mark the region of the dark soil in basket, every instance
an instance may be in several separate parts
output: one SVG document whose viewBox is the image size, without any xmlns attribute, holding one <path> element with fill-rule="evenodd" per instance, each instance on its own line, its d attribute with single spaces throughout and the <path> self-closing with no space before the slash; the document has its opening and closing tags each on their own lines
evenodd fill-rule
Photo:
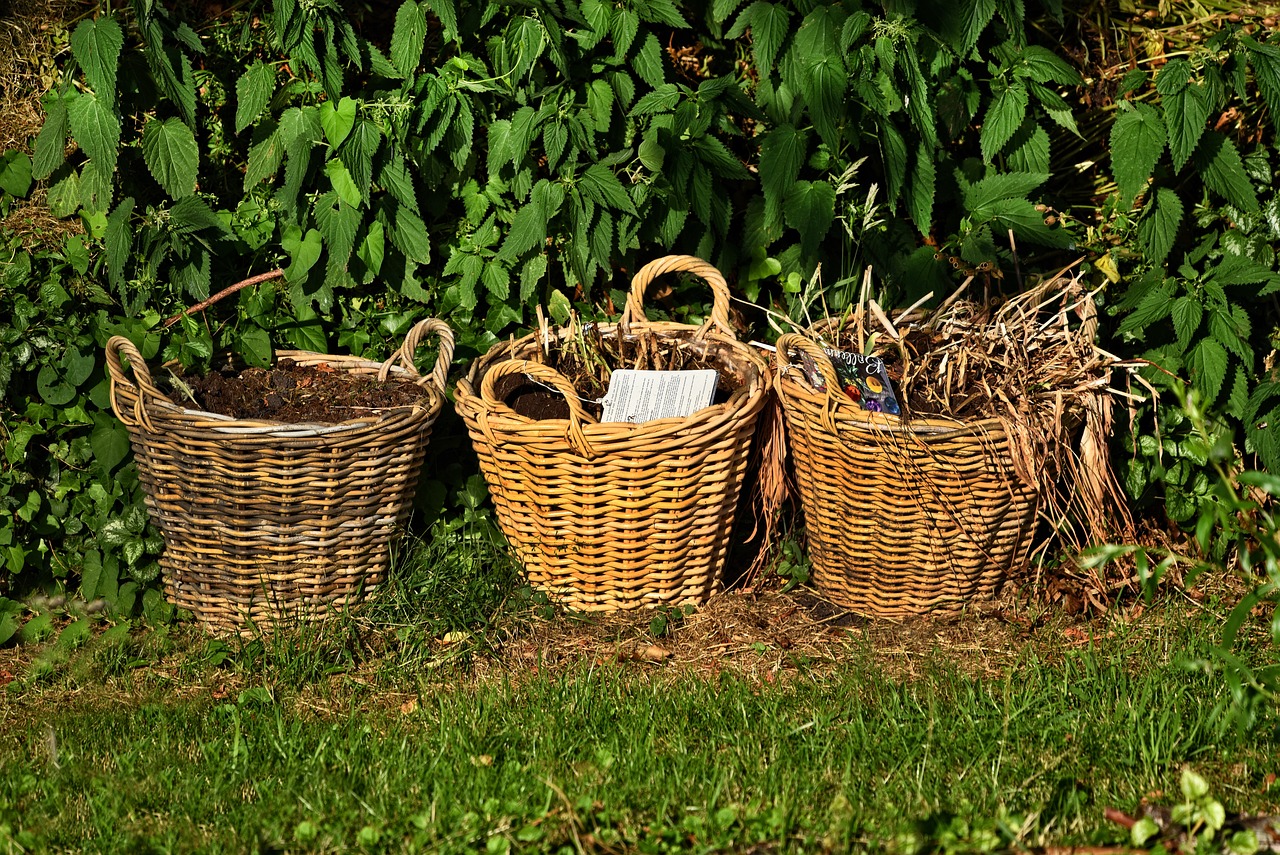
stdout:
<svg viewBox="0 0 1280 855">
<path fill-rule="evenodd" d="M 283 358 L 273 369 L 249 368 L 239 371 L 216 372 L 182 381 L 190 390 L 199 409 L 240 419 L 265 420 L 299 424 L 333 424 L 369 415 L 374 411 L 423 403 L 429 393 L 413 383 L 398 381 L 379 381 L 375 378 L 358 375 L 326 365 L 304 366 Z M 177 401 L 187 397 L 178 391 L 173 397 Z"/>
</svg>

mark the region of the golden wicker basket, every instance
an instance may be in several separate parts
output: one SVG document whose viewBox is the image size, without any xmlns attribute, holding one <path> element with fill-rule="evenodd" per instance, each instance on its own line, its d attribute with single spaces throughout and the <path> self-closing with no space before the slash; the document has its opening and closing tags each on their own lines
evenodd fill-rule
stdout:
<svg viewBox="0 0 1280 855">
<path fill-rule="evenodd" d="M 943 419 L 914 418 L 909 421 L 863 409 L 846 398 L 829 360 L 818 345 L 802 335 L 788 334 L 778 338 L 775 386 L 785 415 L 788 451 L 792 457 L 805 521 L 813 585 L 829 599 L 856 612 L 885 617 L 956 611 L 975 598 L 994 596 L 1011 571 L 1027 565 L 1034 541 L 1040 492 L 1017 475 L 1004 428 L 997 419 L 967 423 Z M 807 352 L 823 372 L 826 390 L 816 392 L 789 360 L 792 351 Z"/>
<path fill-rule="evenodd" d="M 128 338 L 113 336 L 106 347 L 113 410 L 128 429 L 147 507 L 165 542 L 160 562 L 167 600 L 191 612 L 210 630 L 244 631 L 248 621 L 268 629 L 274 623 L 316 620 L 360 602 L 385 580 L 393 542 L 411 508 L 432 425 L 444 407 L 443 390 L 453 349 L 453 334 L 443 322 L 431 318 L 414 326 L 398 352 L 385 362 L 300 351 L 278 351 L 276 356 L 304 366 L 324 365 L 350 375 L 417 384 L 428 391 L 424 404 L 384 410 L 336 424 L 294 424 L 231 418 L 178 406 L 155 385 L 143 359 Z M 414 368 L 413 355 L 428 332 L 439 336 L 439 352 L 433 371 L 424 378 Z M 129 380 L 121 356 L 128 359 Z"/>
<path fill-rule="evenodd" d="M 582 407 L 571 384 L 555 370 L 530 360 L 539 353 L 539 333 L 493 347 L 457 386 L 456 405 L 467 426 L 496 507 L 499 523 L 531 584 L 564 606 L 588 612 L 704 602 L 721 577 L 757 419 L 769 394 L 770 366 L 754 349 L 736 339 L 729 324 L 727 283 L 711 264 L 690 256 L 669 256 L 649 263 L 635 275 L 621 324 L 600 325 L 605 337 L 648 332 L 698 351 L 720 371 L 732 373 L 740 385 L 727 400 L 686 416 L 639 423 L 597 423 Z M 708 282 L 715 296 L 710 319 L 702 326 L 646 321 L 642 303 L 646 289 L 659 275 L 689 272 Z M 569 403 L 569 418 L 534 420 L 515 413 L 496 394 L 498 380 L 517 373 L 558 389 Z"/>
</svg>

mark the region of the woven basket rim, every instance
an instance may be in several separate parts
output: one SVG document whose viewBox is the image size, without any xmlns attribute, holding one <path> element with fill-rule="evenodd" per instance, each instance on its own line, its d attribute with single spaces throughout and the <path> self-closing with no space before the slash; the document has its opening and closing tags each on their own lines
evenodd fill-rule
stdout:
<svg viewBox="0 0 1280 855">
<path fill-rule="evenodd" d="M 835 398 L 835 419 L 840 424 L 879 432 L 926 435 L 930 437 L 945 438 L 974 434 L 991 435 L 1005 435 L 1004 424 L 998 419 L 991 417 L 968 421 L 942 417 L 914 417 L 907 419 L 897 416 L 865 410 L 851 400 L 846 401 Z M 782 402 L 800 401 L 816 409 L 827 407 L 829 397 L 826 392 L 817 392 L 802 381 L 790 376 L 790 372 L 778 372 L 775 381 L 775 389 Z"/>
<path fill-rule="evenodd" d="M 427 393 L 423 402 L 378 408 L 371 415 L 352 418 L 337 422 L 295 422 L 267 419 L 252 419 L 238 418 L 209 411 L 184 407 L 167 401 L 151 400 L 148 404 L 153 417 L 180 417 L 199 425 L 224 434 L 242 433 L 268 436 L 278 432 L 296 436 L 308 433 L 328 434 L 374 426 L 392 415 L 417 410 L 431 412 L 443 407 L 443 395 L 427 377 L 412 378 L 406 370 L 398 366 L 392 366 L 389 373 L 396 376 L 394 382 L 405 382 L 417 385 Z M 335 367 L 347 373 L 360 368 L 379 368 L 383 363 L 358 357 L 323 354 L 306 351 L 278 351 L 275 358 L 322 357 L 324 362 L 339 362 Z M 138 386 L 125 379 L 121 382 L 134 397 L 142 394 Z"/>
<path fill-rule="evenodd" d="M 406 335 L 401 347 L 385 362 L 347 354 L 326 354 L 307 350 L 283 349 L 274 352 L 273 366 L 286 358 L 305 366 L 327 364 L 348 376 L 358 371 L 373 372 L 378 382 L 408 382 L 426 391 L 426 401 L 372 409 L 368 414 L 336 422 L 292 422 L 270 419 L 244 419 L 178 405 L 155 386 L 145 360 L 131 341 L 122 336 L 113 336 L 106 346 L 111 389 L 112 408 L 128 428 L 136 425 L 125 416 L 117 400 L 118 393 L 133 400 L 140 427 L 149 431 L 152 426 L 146 408 L 154 406 L 162 421 L 183 422 L 186 429 L 207 429 L 222 435 L 266 439 L 277 438 L 330 437 L 379 429 L 385 423 L 396 418 L 423 416 L 432 422 L 443 409 L 447 374 L 454 350 L 454 336 L 447 324 L 437 318 L 427 318 L 416 323 Z M 419 375 L 412 358 L 426 335 L 434 334 L 439 338 L 435 368 L 425 374 Z M 127 373 L 121 362 L 122 352 L 133 366 Z"/>
</svg>

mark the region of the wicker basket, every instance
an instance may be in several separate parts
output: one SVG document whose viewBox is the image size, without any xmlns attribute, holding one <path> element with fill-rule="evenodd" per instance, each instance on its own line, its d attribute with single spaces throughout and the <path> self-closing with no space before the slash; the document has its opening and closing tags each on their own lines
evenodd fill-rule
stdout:
<svg viewBox="0 0 1280 855">
<path fill-rule="evenodd" d="M 913 418 L 909 422 L 861 408 L 845 397 L 829 360 L 818 346 L 803 336 L 788 333 L 778 339 L 776 388 L 785 414 L 788 450 L 792 457 L 805 519 L 813 585 L 832 601 L 861 613 L 889 617 L 959 610 L 972 599 L 993 596 L 1011 571 L 1026 565 L 1034 540 L 1040 498 L 1038 489 L 1017 476 L 1005 430 L 997 419 L 966 423 L 942 419 Z M 826 391 L 815 391 L 790 364 L 789 351 L 806 351 L 825 374 Z"/>
<path fill-rule="evenodd" d="M 704 350 L 710 363 L 735 374 L 741 386 L 725 402 L 706 407 L 689 416 L 638 423 L 596 423 L 581 406 L 570 383 L 553 369 L 529 360 L 539 352 L 538 334 L 496 346 L 476 362 L 457 390 L 456 407 L 466 423 L 497 510 L 499 523 L 532 585 L 567 607 L 588 612 L 704 602 L 721 577 L 757 418 L 769 393 L 770 366 L 754 349 L 734 338 L 728 317 L 729 296 L 725 280 L 711 264 L 689 256 L 670 256 L 652 262 L 636 273 L 621 324 L 601 325 L 602 335 L 615 336 L 645 331 Z M 682 270 L 703 278 L 715 292 L 712 316 L 702 327 L 644 320 L 643 299 L 647 286 L 663 274 Z M 494 393 L 500 378 L 519 373 L 558 389 L 569 403 L 569 419 L 532 420 L 514 412 Z"/>
<path fill-rule="evenodd" d="M 302 351 L 279 351 L 276 355 L 306 366 L 323 364 L 351 375 L 415 383 L 429 392 L 421 405 L 394 408 L 329 426 L 236 419 L 177 406 L 156 387 L 142 358 L 129 339 L 113 336 L 106 347 L 113 409 L 128 429 L 148 509 L 166 544 L 160 560 L 166 597 L 212 630 L 243 630 L 248 620 L 265 628 L 275 623 L 314 620 L 360 602 L 383 582 L 389 565 L 392 542 L 410 512 L 432 425 L 444 406 L 443 389 L 453 349 L 453 335 L 443 322 L 432 319 L 416 324 L 397 353 L 385 363 Z M 425 334 L 439 335 L 439 354 L 433 371 L 424 378 L 414 369 L 413 356 Z M 133 379 L 128 379 L 121 357 L 127 357 Z"/>
</svg>

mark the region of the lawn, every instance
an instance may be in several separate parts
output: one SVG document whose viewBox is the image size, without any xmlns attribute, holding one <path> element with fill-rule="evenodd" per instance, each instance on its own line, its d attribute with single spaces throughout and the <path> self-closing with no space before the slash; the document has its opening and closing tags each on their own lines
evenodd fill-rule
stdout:
<svg viewBox="0 0 1280 855">
<path fill-rule="evenodd" d="M 700 610 L 592 617 L 558 614 L 514 584 L 499 560 L 447 566 L 418 555 L 379 604 L 353 620 L 238 639 L 212 639 L 188 624 L 154 627 L 112 622 L 73 603 L 37 604 L 50 623 L 0 654 L 0 840 L 11 851 L 662 851 L 994 851 L 1127 845 L 1130 832 L 1107 815 L 1178 805 L 1183 768 L 1195 769 L 1229 812 L 1274 814 L 1280 806 L 1280 737 L 1272 710 L 1249 732 L 1232 725 L 1225 682 L 1199 665 L 1217 639 L 1226 587 L 1197 601 L 1177 593 L 1086 619 L 1068 619 L 1013 594 L 957 618 L 888 623 L 853 619 L 806 593 L 725 593 Z"/>
</svg>

